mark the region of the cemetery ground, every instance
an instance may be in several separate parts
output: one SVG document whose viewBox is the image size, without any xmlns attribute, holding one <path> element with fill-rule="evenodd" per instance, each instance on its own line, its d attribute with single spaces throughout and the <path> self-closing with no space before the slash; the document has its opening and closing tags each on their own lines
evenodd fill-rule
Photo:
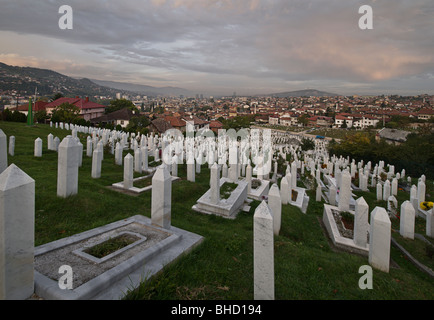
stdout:
<svg viewBox="0 0 434 320">
<path fill-rule="evenodd" d="M 391 267 L 388 273 L 373 269 L 373 289 L 360 289 L 359 284 L 359 267 L 368 264 L 368 257 L 334 249 L 321 223 L 324 202 L 315 202 L 315 191 L 307 190 L 310 199 L 307 213 L 303 214 L 299 208 L 289 205 L 282 205 L 282 221 L 279 235 L 274 237 L 275 281 L 275 299 L 280 300 L 332 300 L 336 299 L 367 300 L 399 300 L 403 299 L 434 300 L 434 279 L 420 270 L 395 246 L 391 246 Z M 249 212 L 240 212 L 235 220 L 199 213 L 191 208 L 209 188 L 209 173 L 208 164 L 202 165 L 201 173 L 196 174 L 196 182 L 187 181 L 185 163 L 178 168 L 179 180 L 172 184 L 172 225 L 203 236 L 205 240 L 190 252 L 185 254 L 148 281 L 126 293 L 125 299 L 188 300 L 253 300 L 253 214 L 260 201 L 253 201 Z M 57 152 L 47 150 L 47 135 L 51 133 L 62 139 L 71 132 L 44 125 L 29 127 L 22 123 L 0 122 L 0 127 L 8 137 L 15 135 L 15 156 L 8 155 L 8 165 L 13 163 L 35 180 L 35 246 L 37 246 L 139 214 L 151 217 L 151 191 L 135 195 L 119 192 L 108 187 L 123 179 L 123 167 L 115 165 L 114 156 L 105 151 L 100 179 L 91 178 L 92 159 L 83 154 L 83 163 L 79 169 L 78 194 L 65 198 L 57 198 Z M 392 231 L 392 236 L 427 265 L 433 266 L 433 255 L 424 254 L 424 243 L 404 244 L 398 232 Z M 375 188 L 370 188 L 370 192 L 354 192 L 358 197 L 363 196 L 369 205 L 369 213 L 378 205 L 386 205 L 376 201 Z M 43 156 L 34 158 L 34 141 L 38 136 L 43 140 Z M 434 200 L 433 181 L 427 180 L 427 200 Z M 399 204 L 409 199 L 409 193 L 399 189 L 397 197 Z M 424 222 L 417 218 L 415 233 L 424 234 Z M 85 149 L 87 135 L 77 133 Z M 392 221 L 392 229 L 399 230 L 399 222 Z M 124 151 L 124 156 L 132 151 Z M 134 172 L 134 177 L 142 176 Z"/>
</svg>

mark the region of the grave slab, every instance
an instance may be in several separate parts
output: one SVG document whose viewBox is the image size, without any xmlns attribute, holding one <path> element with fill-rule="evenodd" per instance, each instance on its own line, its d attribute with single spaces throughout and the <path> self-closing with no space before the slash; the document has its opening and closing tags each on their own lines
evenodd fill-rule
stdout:
<svg viewBox="0 0 434 320">
<path fill-rule="evenodd" d="M 122 298 L 127 291 L 137 287 L 141 283 L 159 272 L 167 265 L 173 262 L 181 255 L 187 253 L 203 241 L 204 237 L 172 226 L 170 230 L 164 229 L 152 224 L 150 218 L 141 215 L 137 215 L 104 226 L 39 246 L 35 248 L 35 293 L 42 298 L 48 300 L 117 300 Z M 119 233 L 129 231 L 141 234 L 146 240 L 103 262 L 98 264 L 88 260 L 72 252 L 97 242 Z M 58 282 L 61 275 L 58 271 L 61 265 L 70 265 L 72 269 L 74 282 L 72 289 L 61 289 Z"/>
</svg>

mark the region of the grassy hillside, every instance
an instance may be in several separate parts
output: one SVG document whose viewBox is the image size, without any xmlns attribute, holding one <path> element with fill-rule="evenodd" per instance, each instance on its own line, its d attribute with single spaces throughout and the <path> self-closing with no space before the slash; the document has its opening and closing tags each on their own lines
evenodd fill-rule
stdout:
<svg viewBox="0 0 434 320">
<path fill-rule="evenodd" d="M 274 237 L 275 275 L 275 298 L 284 300 L 295 299 L 434 299 L 434 280 L 414 267 L 395 246 L 391 248 L 392 266 L 388 274 L 374 269 L 373 290 L 361 290 L 358 285 L 361 275 L 357 272 L 361 266 L 369 264 L 366 257 L 333 250 L 321 224 L 324 203 L 315 202 L 315 194 L 309 190 L 310 202 L 306 215 L 297 208 L 286 204 L 282 209 L 282 225 L 280 235 Z M 215 216 L 201 214 L 190 209 L 209 187 L 209 171 L 206 165 L 202 166 L 201 174 L 196 174 L 196 184 L 186 180 L 186 165 L 179 165 L 178 174 L 183 179 L 173 184 L 172 193 L 172 225 L 205 236 L 205 241 L 189 254 L 184 256 L 168 267 L 160 274 L 136 290 L 127 294 L 126 299 L 253 299 L 253 213 L 259 202 L 253 202 L 249 213 L 241 212 L 234 221 Z M 108 189 L 109 185 L 123 180 L 123 167 L 116 166 L 112 154 L 104 154 L 101 179 L 91 179 L 91 159 L 83 155 L 83 164 L 79 171 L 78 195 L 63 199 L 56 197 L 57 165 L 57 152 L 47 150 L 47 135 L 51 133 L 61 139 L 70 133 L 65 130 L 51 128 L 45 124 L 27 128 L 26 124 L 0 122 L 0 127 L 8 137 L 13 134 L 16 138 L 15 156 L 8 156 L 8 164 L 14 163 L 36 181 L 35 244 L 39 245 L 138 214 L 150 217 L 151 191 L 137 196 L 131 196 Z M 33 157 L 33 142 L 38 136 L 43 140 L 43 158 Z M 371 211 L 376 203 L 374 190 L 359 195 L 366 196 Z M 398 200 L 410 198 L 400 189 Z M 86 135 L 78 134 L 85 148 Z M 428 181 L 428 193 L 432 192 L 432 181 Z"/>
</svg>

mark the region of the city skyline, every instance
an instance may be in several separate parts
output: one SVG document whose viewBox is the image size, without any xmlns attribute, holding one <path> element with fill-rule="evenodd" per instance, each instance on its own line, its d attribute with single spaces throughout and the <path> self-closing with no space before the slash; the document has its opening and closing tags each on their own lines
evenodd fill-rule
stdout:
<svg viewBox="0 0 434 320">
<path fill-rule="evenodd" d="M 206 95 L 251 95 L 310 89 L 315 89 L 343 95 L 357 94 L 362 95 L 393 94 L 407 95 L 434 94 L 434 59 L 433 22 L 434 3 L 428 0 L 406 1 L 326 1 L 290 1 L 232 0 L 218 1 L 178 0 L 128 1 L 120 2 L 99 0 L 90 2 L 75 0 L 65 3 L 73 9 L 73 30 L 59 29 L 59 4 L 46 0 L 29 3 L 23 0 L 0 0 L 0 39 L 3 44 L 0 49 L 0 61 L 12 65 L 50 69 L 69 76 L 140 84 L 158 87 L 172 86 L 180 87 Z M 360 30 L 358 23 L 361 16 L 358 11 L 361 5 L 370 5 L 373 10 L 373 30 Z"/>
</svg>

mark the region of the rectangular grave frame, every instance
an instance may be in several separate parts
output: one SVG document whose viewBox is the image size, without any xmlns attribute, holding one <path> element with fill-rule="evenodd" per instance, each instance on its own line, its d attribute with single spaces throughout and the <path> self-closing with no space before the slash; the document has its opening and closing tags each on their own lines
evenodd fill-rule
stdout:
<svg viewBox="0 0 434 320">
<path fill-rule="evenodd" d="M 111 223 L 107 225 L 77 234 L 70 237 L 57 240 L 35 248 L 35 257 L 45 253 L 89 238 L 134 223 L 138 223 L 169 234 L 169 236 L 150 248 L 148 248 L 96 277 L 71 290 L 60 289 L 58 282 L 42 274 L 34 269 L 35 293 L 44 299 L 55 300 L 76 300 L 113 299 L 112 288 L 131 286 L 130 276 L 134 277 L 137 282 L 137 286 L 142 280 L 143 272 L 150 263 L 152 274 L 156 273 L 183 253 L 187 252 L 203 241 L 203 237 L 172 226 L 170 230 L 164 229 L 154 225 L 149 218 L 139 215 L 137 215 L 126 219 Z M 153 270 L 156 263 L 158 270 Z M 163 258 L 165 261 L 158 261 Z"/>
<path fill-rule="evenodd" d="M 123 182 L 113 183 L 112 186 L 115 189 L 120 189 L 125 191 L 129 191 L 133 193 L 138 194 L 151 190 L 152 190 L 152 184 L 148 186 L 141 188 L 134 187 L 134 182 L 137 182 L 153 176 L 154 172 L 151 172 L 153 173 L 145 176 L 139 177 L 133 179 L 133 187 L 126 189 L 125 190 Z M 176 181 L 182 179 L 179 177 L 171 176 L 172 178 L 172 183 Z"/>
<path fill-rule="evenodd" d="M 333 216 L 332 209 L 340 211 L 337 206 L 333 206 L 326 204 L 324 204 L 323 216 L 322 220 L 330 239 L 332 240 L 334 246 L 337 248 L 356 253 L 366 256 L 369 254 L 369 243 L 364 247 L 356 244 L 353 239 L 350 239 L 342 236 L 339 231 L 335 220 Z M 350 209 L 349 212 L 354 215 L 356 213 Z"/>
<path fill-rule="evenodd" d="M 101 239 L 101 240 L 89 246 L 84 246 L 71 252 L 82 258 L 86 259 L 95 263 L 95 264 L 99 264 L 104 262 L 142 243 L 148 239 L 144 236 L 137 233 L 125 231 L 116 234 L 116 238 L 125 234 L 129 234 L 140 238 L 129 245 L 115 251 L 110 254 L 100 258 L 95 257 L 85 252 L 88 249 L 105 242 L 109 240 L 110 238 Z"/>
</svg>

